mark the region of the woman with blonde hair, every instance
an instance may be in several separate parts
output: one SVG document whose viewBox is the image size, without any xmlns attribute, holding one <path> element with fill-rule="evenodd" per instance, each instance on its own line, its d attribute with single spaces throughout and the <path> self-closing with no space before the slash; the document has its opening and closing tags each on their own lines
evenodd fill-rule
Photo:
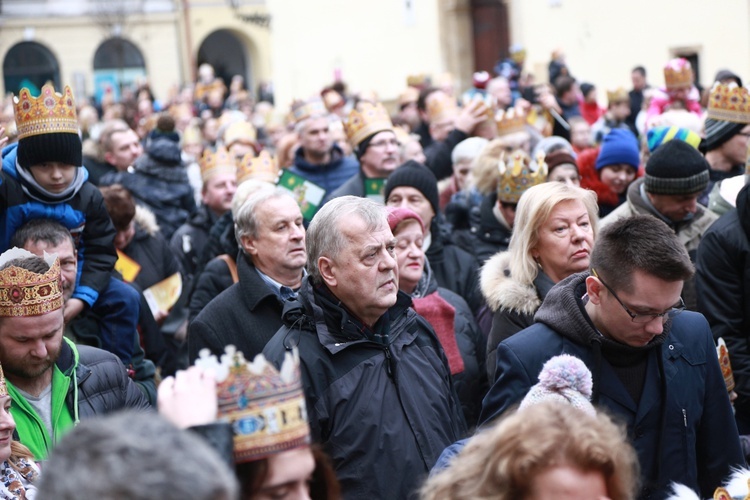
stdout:
<svg viewBox="0 0 750 500">
<path fill-rule="evenodd" d="M 481 271 L 480 286 L 489 308 L 494 314 L 488 344 L 486 365 L 490 382 L 494 380 L 497 345 L 503 340 L 533 324 L 534 315 L 552 286 L 571 275 L 588 269 L 590 253 L 597 233 L 598 222 L 596 196 L 592 191 L 557 182 L 547 182 L 530 188 L 522 195 L 516 208 L 514 229 L 507 251 L 496 254 L 487 261 Z"/>
<path fill-rule="evenodd" d="M 562 402 L 546 401 L 508 413 L 494 425 L 475 435 L 451 462 L 449 467 L 430 478 L 422 489 L 422 500 L 439 500 L 488 499 L 499 500 L 544 499 L 630 500 L 634 498 L 637 485 L 638 469 L 636 454 L 627 441 L 625 431 L 602 412 L 592 415 Z"/>
</svg>

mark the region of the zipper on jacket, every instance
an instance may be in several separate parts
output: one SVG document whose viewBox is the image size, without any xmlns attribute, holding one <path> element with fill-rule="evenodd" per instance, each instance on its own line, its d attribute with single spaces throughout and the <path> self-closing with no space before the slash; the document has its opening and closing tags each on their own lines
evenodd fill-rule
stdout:
<svg viewBox="0 0 750 500">
<path fill-rule="evenodd" d="M 393 374 L 395 370 L 395 368 L 393 365 L 393 360 L 391 356 L 390 350 L 388 346 L 384 346 L 384 351 L 386 359 L 386 365 L 387 375 L 392 379 L 394 378 Z"/>
</svg>

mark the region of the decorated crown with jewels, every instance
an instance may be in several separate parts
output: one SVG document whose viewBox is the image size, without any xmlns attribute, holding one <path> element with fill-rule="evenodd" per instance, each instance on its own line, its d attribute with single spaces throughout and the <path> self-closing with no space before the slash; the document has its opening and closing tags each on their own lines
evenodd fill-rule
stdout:
<svg viewBox="0 0 750 500">
<path fill-rule="evenodd" d="M 526 114 L 519 108 L 512 108 L 506 111 L 500 109 L 495 116 L 495 124 L 496 122 L 498 136 L 508 135 L 526 130 L 527 118 Z"/>
<path fill-rule="evenodd" d="M 664 68 L 664 72 L 665 84 L 668 90 L 687 89 L 691 88 L 693 84 L 693 71 L 689 61 L 683 58 L 676 58 L 669 61 Z"/>
<path fill-rule="evenodd" d="M 727 84 L 723 84 L 716 82 L 712 88 L 710 93 L 708 106 L 707 117 L 716 120 L 728 121 L 738 123 L 750 123 L 750 93 L 747 88 L 738 86 L 734 81 Z"/>
<path fill-rule="evenodd" d="M 234 430 L 234 454 L 236 464 L 261 459 L 277 453 L 309 444 L 310 432 L 307 416 L 304 393 L 302 389 L 298 355 L 296 350 L 286 353 L 280 372 L 259 353 L 252 362 L 247 361 L 242 353 L 229 344 L 220 361 L 205 348 L 194 365 L 214 372 L 216 377 L 219 420 L 228 421 Z"/>
<path fill-rule="evenodd" d="M 63 299 L 61 282 L 60 265 L 56 255 L 44 253 L 44 260 L 51 267 L 44 273 L 40 274 L 15 265 L 9 265 L 0 271 L 0 317 L 15 317 L 38 316 L 59 309 L 63 306 Z M 0 268 L 14 260 L 32 257 L 38 258 L 37 256 L 23 249 L 15 247 L 0 255 Z"/>
<path fill-rule="evenodd" d="M 75 103 L 70 87 L 66 86 L 62 94 L 56 93 L 52 84 L 45 84 L 42 88 L 39 97 L 33 97 L 28 88 L 23 88 L 14 99 L 14 105 L 15 117 L 19 140 L 36 135 L 54 133 L 65 133 L 78 134 L 78 124 Z"/>
<path fill-rule="evenodd" d="M 547 171 L 547 166 L 544 160 L 544 156 L 542 153 L 537 159 L 537 171 L 532 171 L 530 158 L 523 150 L 516 150 L 510 156 L 511 160 L 509 165 L 505 162 L 504 153 L 500 156 L 498 167 L 500 174 L 500 179 L 498 185 L 498 200 L 505 203 L 518 203 L 522 194 L 531 187 L 546 181 Z"/>
<path fill-rule="evenodd" d="M 246 180 L 251 179 L 256 179 L 275 184 L 277 180 L 279 172 L 279 168 L 271 155 L 263 149 L 257 157 L 250 153 L 246 154 L 240 161 L 237 171 L 237 183 L 240 184 Z"/>
<path fill-rule="evenodd" d="M 348 119 L 344 125 L 345 131 L 351 145 L 356 147 L 365 139 L 376 133 L 387 130 L 392 131 L 393 127 L 391 120 L 385 107 L 380 103 L 373 103 L 366 101 L 361 101 L 350 113 Z"/>
<path fill-rule="evenodd" d="M 237 173 L 237 159 L 227 151 L 223 146 L 219 146 L 214 153 L 206 148 L 200 160 L 200 166 L 201 178 L 203 182 L 215 175 L 221 173 Z"/>
</svg>

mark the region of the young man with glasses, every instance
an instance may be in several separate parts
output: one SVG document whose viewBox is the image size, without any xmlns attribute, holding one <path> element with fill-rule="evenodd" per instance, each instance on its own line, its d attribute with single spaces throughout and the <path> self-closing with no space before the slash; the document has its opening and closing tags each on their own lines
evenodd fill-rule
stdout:
<svg viewBox="0 0 750 500">
<path fill-rule="evenodd" d="M 738 434 L 709 326 L 702 315 L 684 310 L 681 294 L 684 281 L 692 277 L 694 269 L 684 245 L 664 222 L 650 215 L 637 215 L 614 222 L 601 231 L 591 256 L 591 272 L 572 275 L 551 289 L 535 317 L 536 324 L 502 342 L 497 349 L 496 381 L 485 399 L 480 422 L 492 420 L 521 399 L 535 382 L 544 362 L 563 352 L 583 359 L 593 374 L 593 404 L 618 417 L 626 424 L 631 442 L 637 451 L 641 467 L 641 497 L 663 498 L 667 493 L 671 482 L 684 483 L 707 498 L 731 470 L 744 464 Z"/>
</svg>

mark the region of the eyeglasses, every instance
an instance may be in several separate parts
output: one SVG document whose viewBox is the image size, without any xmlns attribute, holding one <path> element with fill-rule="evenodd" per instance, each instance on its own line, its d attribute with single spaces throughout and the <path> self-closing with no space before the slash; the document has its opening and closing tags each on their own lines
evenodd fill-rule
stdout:
<svg viewBox="0 0 750 500">
<path fill-rule="evenodd" d="M 377 148 L 382 148 L 387 146 L 387 144 L 397 148 L 401 145 L 400 144 L 397 139 L 393 139 L 389 140 L 383 140 L 376 142 L 371 142 L 368 146 L 368 147 Z"/>
<path fill-rule="evenodd" d="M 750 132 L 739 132 L 735 135 L 738 135 L 746 137 L 750 137 Z"/>
<path fill-rule="evenodd" d="M 686 306 L 682 298 L 680 296 L 679 304 L 662 313 L 658 313 L 642 314 L 634 313 L 622 302 L 613 289 L 608 286 L 597 273 L 595 269 L 592 269 L 592 275 L 597 278 L 619 303 L 630 317 L 633 323 L 647 323 L 654 320 L 656 318 L 660 318 L 665 321 L 674 317 L 685 310 Z"/>
</svg>

